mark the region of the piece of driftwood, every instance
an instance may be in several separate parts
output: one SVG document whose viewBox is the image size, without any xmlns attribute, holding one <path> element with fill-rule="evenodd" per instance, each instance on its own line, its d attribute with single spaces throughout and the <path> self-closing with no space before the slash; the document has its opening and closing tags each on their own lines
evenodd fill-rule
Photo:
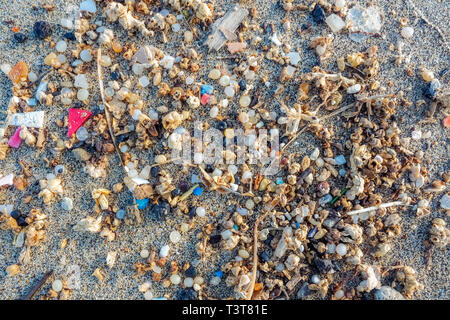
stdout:
<svg viewBox="0 0 450 320">
<path fill-rule="evenodd" d="M 219 50 L 224 44 L 228 40 L 234 41 L 237 37 L 234 33 L 245 17 L 249 14 L 248 10 L 235 6 L 235 7 L 226 13 L 226 14 L 211 25 L 212 32 L 208 37 L 205 43 L 211 49 Z"/>
</svg>

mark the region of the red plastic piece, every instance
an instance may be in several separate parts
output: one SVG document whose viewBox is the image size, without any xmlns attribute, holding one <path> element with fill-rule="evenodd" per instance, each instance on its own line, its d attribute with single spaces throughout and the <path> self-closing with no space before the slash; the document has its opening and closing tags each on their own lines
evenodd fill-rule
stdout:
<svg viewBox="0 0 450 320">
<path fill-rule="evenodd" d="M 92 112 L 91 111 L 72 108 L 70 109 L 69 110 L 68 131 L 67 137 L 68 135 L 69 139 L 83 124 L 92 114 Z"/>
<path fill-rule="evenodd" d="M 210 95 L 206 93 L 202 95 L 201 99 L 201 103 L 202 105 L 206 105 L 207 104 L 210 97 Z"/>
<path fill-rule="evenodd" d="M 20 126 L 10 138 L 8 141 L 9 146 L 13 147 L 14 148 L 19 148 L 22 142 L 21 138 L 20 137 L 20 132 L 22 128 Z"/>
</svg>

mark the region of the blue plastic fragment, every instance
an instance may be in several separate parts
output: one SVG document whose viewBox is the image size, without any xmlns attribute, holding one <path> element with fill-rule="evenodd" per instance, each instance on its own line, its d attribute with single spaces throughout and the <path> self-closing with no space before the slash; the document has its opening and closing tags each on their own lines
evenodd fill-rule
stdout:
<svg viewBox="0 0 450 320">
<path fill-rule="evenodd" d="M 200 183 L 203 181 L 200 178 L 200 176 L 196 174 L 192 174 L 191 179 L 191 183 L 193 184 Z"/>
<path fill-rule="evenodd" d="M 136 199 L 136 204 L 138 205 L 137 208 L 140 209 L 145 209 L 148 205 L 149 203 L 149 199 L 147 198 L 143 198 L 145 199 Z"/>
<path fill-rule="evenodd" d="M 125 214 L 125 210 L 121 209 L 117 211 L 116 215 L 117 219 L 121 219 L 120 220 L 124 218 Z"/>
<path fill-rule="evenodd" d="M 336 164 L 338 165 L 342 165 L 346 163 L 346 160 L 344 156 L 342 155 L 338 155 L 340 156 L 335 157 Z"/>
<path fill-rule="evenodd" d="M 209 85 L 202 85 L 201 88 L 201 95 L 206 94 L 204 93 L 208 94 L 212 94 L 213 92 L 213 86 Z"/>
<path fill-rule="evenodd" d="M 343 177 L 345 176 L 346 172 L 346 170 L 344 169 L 340 169 L 339 171 L 339 175 Z"/>
<path fill-rule="evenodd" d="M 29 98 L 27 102 L 29 106 L 36 106 L 37 104 L 37 99 L 33 98 Z"/>
<path fill-rule="evenodd" d="M 220 277 L 218 278 L 222 278 L 223 274 L 223 271 L 219 270 L 215 272 L 215 276 Z"/>
<path fill-rule="evenodd" d="M 202 195 L 203 191 L 204 190 L 200 187 L 198 187 L 194 189 L 193 194 L 197 196 L 198 196 Z"/>
<path fill-rule="evenodd" d="M 280 177 L 279 176 L 276 180 L 276 184 L 278 185 L 283 184 L 283 179 Z"/>
<path fill-rule="evenodd" d="M 239 228 L 236 224 L 235 225 L 234 223 L 233 227 L 237 232 Z"/>
</svg>

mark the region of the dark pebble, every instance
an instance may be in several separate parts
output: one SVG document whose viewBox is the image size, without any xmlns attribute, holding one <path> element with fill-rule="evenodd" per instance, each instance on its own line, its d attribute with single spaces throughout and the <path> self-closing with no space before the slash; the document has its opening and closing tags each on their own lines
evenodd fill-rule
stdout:
<svg viewBox="0 0 450 320">
<path fill-rule="evenodd" d="M 222 131 L 226 129 L 227 127 L 227 123 L 224 121 L 219 121 L 217 124 L 217 129 Z"/>
<path fill-rule="evenodd" d="M 153 178 L 157 178 L 159 174 L 160 170 L 160 168 L 158 167 L 152 167 L 150 173 L 151 171 L 151 175 Z"/>
<path fill-rule="evenodd" d="M 189 187 L 189 184 L 185 181 L 181 181 L 179 185 L 179 189 L 184 193 L 184 192 L 188 191 Z"/>
<path fill-rule="evenodd" d="M 37 21 L 34 25 L 34 26 L 33 30 L 36 37 L 40 39 L 44 39 L 48 37 L 52 34 L 52 29 L 50 25 L 46 22 L 44 21 Z"/>
<path fill-rule="evenodd" d="M 178 196 L 182 194 L 181 190 L 179 188 L 175 188 L 171 193 L 172 197 L 174 197 Z"/>
<path fill-rule="evenodd" d="M 196 207 L 191 207 L 188 212 L 189 219 L 190 218 L 192 219 L 196 214 Z"/>
<path fill-rule="evenodd" d="M 197 274 L 195 268 L 192 266 L 191 266 L 185 271 L 185 275 L 188 277 L 194 278 L 196 275 Z"/>
<path fill-rule="evenodd" d="M 324 23 L 326 18 L 325 13 L 322 7 L 318 4 L 317 3 L 312 12 L 312 14 L 313 20 L 317 23 Z"/>
<path fill-rule="evenodd" d="M 27 40 L 27 36 L 23 33 L 15 33 L 13 37 L 15 42 L 18 43 L 22 43 L 26 41 Z"/>
<path fill-rule="evenodd" d="M 157 220 L 160 221 L 164 221 L 166 217 L 170 212 L 170 205 L 168 202 L 164 201 L 160 201 L 160 202 L 152 207 L 151 212 L 152 216 Z"/>
<path fill-rule="evenodd" d="M 192 289 L 180 289 L 176 294 L 176 299 L 179 300 L 196 300 L 198 299 L 198 295 L 196 291 Z"/>
<path fill-rule="evenodd" d="M 212 235 L 211 237 L 210 235 L 209 241 L 211 244 L 215 244 L 221 241 L 222 238 L 221 235 Z"/>
<path fill-rule="evenodd" d="M 63 37 L 69 40 L 74 41 L 76 40 L 76 37 L 74 32 L 68 32 L 64 34 Z"/>
<path fill-rule="evenodd" d="M 25 221 L 25 217 L 21 216 L 16 220 L 18 225 L 21 227 L 29 226 L 27 225 L 29 224 Z"/>
<path fill-rule="evenodd" d="M 281 143 L 287 144 L 289 141 L 289 137 L 287 136 L 283 136 L 281 139 Z"/>
<path fill-rule="evenodd" d="M 241 91 L 245 91 L 247 87 L 246 81 L 244 80 L 240 80 L 238 83 L 239 87 Z"/>
<path fill-rule="evenodd" d="M 120 143 L 125 141 L 129 139 L 130 135 L 130 133 L 126 133 L 116 136 L 116 139 L 117 143 Z M 156 168 L 155 166 L 154 168 Z"/>
<path fill-rule="evenodd" d="M 260 260 L 262 260 L 264 262 L 269 262 L 270 260 L 270 259 L 269 255 L 265 252 L 263 251 L 259 256 Z"/>
<path fill-rule="evenodd" d="M 119 79 L 120 75 L 121 74 L 117 71 L 115 71 L 111 73 L 111 79 L 114 80 L 114 81 Z"/>
<path fill-rule="evenodd" d="M 207 164 L 205 167 L 205 171 L 208 173 L 212 173 L 214 170 L 214 166 L 210 164 Z"/>
<path fill-rule="evenodd" d="M 20 210 L 13 210 L 10 214 L 12 218 L 13 218 L 17 220 L 21 215 L 21 214 Z"/>
<path fill-rule="evenodd" d="M 333 265 L 330 260 L 322 259 L 316 257 L 314 260 L 314 263 L 320 273 L 326 273 L 333 269 Z"/>
</svg>

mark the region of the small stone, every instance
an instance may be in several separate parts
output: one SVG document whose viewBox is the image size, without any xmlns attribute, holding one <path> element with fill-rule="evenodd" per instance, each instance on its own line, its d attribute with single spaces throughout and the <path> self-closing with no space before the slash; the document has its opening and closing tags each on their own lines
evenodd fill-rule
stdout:
<svg viewBox="0 0 450 320">
<path fill-rule="evenodd" d="M 347 248 L 345 244 L 341 243 L 337 245 L 335 250 L 337 254 L 341 256 L 345 256 L 347 253 Z"/>
<path fill-rule="evenodd" d="M 332 32 L 337 33 L 344 28 L 346 24 L 345 23 L 342 19 L 342 18 L 335 14 L 332 14 L 326 18 L 326 22 L 332 31 Z"/>
<path fill-rule="evenodd" d="M 160 250 L 160 252 L 159 253 L 162 258 L 164 258 L 168 256 L 170 249 L 171 248 L 167 245 L 164 245 Z"/>
<path fill-rule="evenodd" d="M 244 42 L 228 42 L 227 45 L 228 49 L 231 54 L 234 54 L 243 50 L 247 47 L 247 44 Z"/>
<path fill-rule="evenodd" d="M 177 243 L 181 240 L 181 236 L 179 232 L 177 231 L 172 231 L 169 236 L 171 242 L 173 243 Z"/>
<path fill-rule="evenodd" d="M 81 1 L 80 7 L 80 11 L 86 11 L 92 13 L 96 13 L 97 9 L 96 10 L 96 5 L 95 1 L 91 0 L 86 0 L 82 2 Z"/>
<path fill-rule="evenodd" d="M 144 88 L 148 86 L 150 83 L 150 81 L 148 77 L 146 76 L 142 76 L 139 80 L 139 84 Z"/>
<path fill-rule="evenodd" d="M 335 4 L 334 2 L 336 8 L 339 9 L 341 9 L 345 7 L 346 5 L 346 0 L 335 0 Z"/>
<path fill-rule="evenodd" d="M 419 130 L 415 130 L 413 131 L 412 131 L 411 135 L 412 139 L 416 140 L 420 140 L 422 137 L 422 132 Z"/>
<path fill-rule="evenodd" d="M 425 69 L 423 69 L 421 73 L 422 78 L 428 83 L 434 79 L 434 73 L 432 71 Z"/>
<path fill-rule="evenodd" d="M 70 30 L 73 29 L 73 24 L 71 19 L 63 18 L 61 18 L 60 23 L 62 27 Z"/>
<path fill-rule="evenodd" d="M 185 42 L 190 43 L 193 41 L 193 33 L 190 31 L 186 31 L 184 34 L 184 38 Z"/>
<path fill-rule="evenodd" d="M 84 127 L 80 127 L 76 132 L 76 136 L 79 141 L 85 141 L 89 136 L 89 134 L 86 128 Z"/>
<path fill-rule="evenodd" d="M 325 22 L 325 13 L 322 7 L 318 4 L 316 4 L 312 12 L 312 14 L 313 20 L 317 23 L 321 23 Z"/>
<path fill-rule="evenodd" d="M 374 289 L 374 299 L 377 300 L 405 300 L 404 296 L 400 293 L 394 289 L 388 286 L 383 286 L 378 289 Z"/>
<path fill-rule="evenodd" d="M 16 34 L 15 32 L 13 37 L 15 42 L 18 43 L 22 43 L 26 41 L 27 40 L 27 36 L 23 33 L 17 32 Z"/>
<path fill-rule="evenodd" d="M 140 256 L 145 259 L 149 257 L 150 254 L 148 250 L 146 249 L 144 249 L 140 251 Z"/>
<path fill-rule="evenodd" d="M 450 196 L 449 194 L 445 194 L 440 200 L 440 204 L 441 208 L 446 210 L 450 210 Z"/>
<path fill-rule="evenodd" d="M 205 208 L 201 207 L 197 207 L 196 212 L 196 214 L 200 217 L 204 217 L 206 215 L 206 211 Z"/>
<path fill-rule="evenodd" d="M 66 41 L 62 40 L 61 40 L 57 42 L 56 47 L 55 47 L 58 52 L 63 52 L 67 49 L 67 45 Z"/>
<path fill-rule="evenodd" d="M 112 65 L 112 61 L 110 57 L 105 55 L 102 55 L 100 58 L 100 65 L 104 67 L 108 67 Z"/>
<path fill-rule="evenodd" d="M 287 56 L 289 59 L 290 64 L 297 66 L 301 59 L 301 57 L 299 53 L 294 51 L 295 52 L 289 52 L 287 55 Z"/>
<path fill-rule="evenodd" d="M 183 283 L 184 283 L 184 284 L 187 288 L 191 288 L 194 284 L 194 282 L 193 278 L 189 277 L 187 279 L 186 277 Z"/>
<path fill-rule="evenodd" d="M 147 300 L 152 300 L 153 298 L 153 293 L 151 291 L 147 290 L 144 294 L 144 299 Z"/>
<path fill-rule="evenodd" d="M 36 37 L 40 39 L 44 39 L 48 37 L 52 34 L 52 29 L 50 25 L 47 22 L 43 21 L 37 21 L 34 25 L 33 30 Z"/>
<path fill-rule="evenodd" d="M 81 148 L 77 148 L 73 150 L 72 149 L 72 153 L 75 158 L 76 159 L 80 161 L 87 161 L 91 158 L 91 154 L 85 150 Z"/>
<path fill-rule="evenodd" d="M 61 206 L 64 210 L 69 211 L 73 209 L 73 200 L 71 198 L 65 197 L 64 197 L 61 203 Z"/>
<path fill-rule="evenodd" d="M 221 74 L 221 72 L 217 69 L 213 69 L 209 72 L 208 77 L 211 79 L 216 80 L 220 78 Z"/>
<path fill-rule="evenodd" d="M 80 59 L 84 61 L 85 62 L 91 62 L 93 58 L 92 57 L 91 52 L 87 49 L 86 49 L 80 52 Z"/>
<path fill-rule="evenodd" d="M 75 80 L 74 85 L 75 87 L 80 88 L 88 89 L 89 85 L 85 74 L 79 74 L 75 76 Z"/>
<path fill-rule="evenodd" d="M 407 38 L 405 39 L 409 39 L 412 38 L 414 31 L 415 30 L 411 27 L 407 26 L 407 27 L 402 28 L 401 33 L 402 37 Z"/>
<path fill-rule="evenodd" d="M 234 86 L 227 86 L 224 91 L 225 95 L 229 98 L 233 97 L 235 95 L 235 91 L 233 87 Z"/>
<path fill-rule="evenodd" d="M 181 28 L 180 24 L 176 23 L 171 26 L 173 32 L 178 33 L 181 29 Z"/>
<path fill-rule="evenodd" d="M 178 274 L 174 274 L 170 276 L 170 280 L 173 285 L 177 285 L 181 283 L 181 278 Z"/>
<path fill-rule="evenodd" d="M 245 107 L 244 108 L 249 106 L 251 102 L 251 98 L 249 96 L 245 95 L 243 97 L 242 95 L 239 101 L 241 107 Z"/>
<path fill-rule="evenodd" d="M 52 283 L 52 289 L 57 292 L 58 292 L 62 291 L 63 287 L 63 284 L 61 280 L 54 280 Z"/>
<path fill-rule="evenodd" d="M 230 77 L 226 75 L 223 75 L 219 80 L 219 84 L 224 87 L 228 86 L 230 83 Z"/>
<path fill-rule="evenodd" d="M 361 86 L 360 84 L 356 84 L 352 86 L 351 85 L 348 89 L 347 87 L 347 93 L 350 94 L 354 94 L 360 91 L 361 90 Z"/>
</svg>

